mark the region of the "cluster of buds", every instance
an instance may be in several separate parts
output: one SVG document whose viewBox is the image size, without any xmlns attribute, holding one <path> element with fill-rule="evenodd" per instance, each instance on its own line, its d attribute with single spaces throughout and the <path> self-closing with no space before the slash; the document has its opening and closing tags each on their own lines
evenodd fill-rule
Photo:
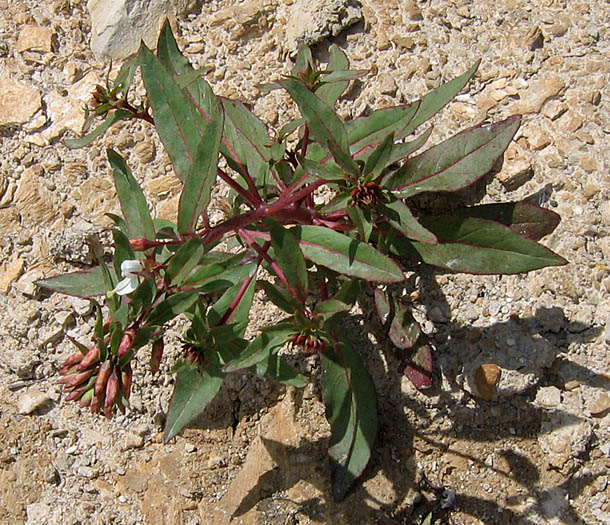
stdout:
<svg viewBox="0 0 610 525">
<path fill-rule="evenodd" d="M 371 206 L 383 198 L 383 194 L 381 188 L 373 181 L 364 183 L 360 183 L 352 189 L 351 194 L 352 200 L 350 204 L 352 206 L 357 206 L 364 208 Z"/>
<path fill-rule="evenodd" d="M 130 394 L 132 381 L 132 369 L 129 363 L 121 365 L 120 360 L 130 351 L 135 335 L 135 330 L 127 330 L 123 336 L 116 355 L 110 355 L 102 362 L 100 358 L 100 349 L 99 344 L 95 344 L 86 352 L 77 352 L 68 358 L 59 372 L 61 376 L 59 383 L 63 385 L 67 394 L 66 401 L 79 401 L 81 408 L 90 407 L 91 413 L 98 413 L 103 410 L 105 417 L 110 418 L 116 407 L 124 414 Z"/>
<path fill-rule="evenodd" d="M 205 355 L 200 348 L 190 344 L 185 344 L 183 347 L 184 357 L 186 361 L 193 365 L 201 367 L 205 361 Z"/>
<path fill-rule="evenodd" d="M 294 347 L 295 346 L 300 347 L 306 354 L 312 354 L 324 351 L 326 347 L 326 343 L 319 337 L 312 333 L 303 332 L 292 335 L 289 340 L 289 344 Z"/>
</svg>

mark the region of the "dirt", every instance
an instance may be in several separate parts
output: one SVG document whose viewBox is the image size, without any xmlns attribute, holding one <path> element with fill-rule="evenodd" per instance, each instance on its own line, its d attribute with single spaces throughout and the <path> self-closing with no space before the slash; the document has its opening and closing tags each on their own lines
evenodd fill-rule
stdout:
<svg viewBox="0 0 610 525">
<path fill-rule="evenodd" d="M 338 104 L 343 117 L 411 100 L 464 71 L 481 56 L 479 72 L 467 89 L 434 119 L 433 144 L 470 125 L 524 113 L 524 122 L 495 177 L 487 180 L 485 202 L 514 201 L 545 189 L 546 206 L 563 216 L 559 228 L 542 242 L 567 259 L 570 265 L 517 276 L 466 276 L 419 267 L 396 293 L 410 298 L 434 347 L 434 388 L 419 393 L 401 373 L 399 359 L 375 326 L 371 305 L 365 301 L 347 326 L 372 375 L 378 395 L 380 429 L 374 454 L 362 478 L 342 503 L 332 501 L 327 457 L 329 429 L 316 382 L 321 367 L 315 357 L 294 359 L 315 380 L 303 390 L 287 389 L 250 376 L 233 375 L 201 417 L 167 445 L 161 434 L 173 383 L 170 364 L 181 348 L 175 329 L 168 332 L 167 356 L 158 375 L 150 375 L 146 349 L 135 371 L 132 410 L 109 421 L 64 402 L 56 373 L 73 350 L 67 334 L 87 341 L 94 319 L 85 302 L 41 292 L 35 280 L 92 264 L 87 242 L 109 223 L 104 213 L 119 211 L 104 150 L 111 146 L 125 156 L 160 217 L 175 217 L 179 184 L 154 130 L 142 123 L 119 126 L 84 149 L 68 150 L 62 142 L 83 130 L 82 104 L 95 83 L 104 78 L 109 61 L 96 59 L 89 49 L 90 20 L 84 1 L 0 1 L 0 78 L 4 93 L 22 93 L 22 105 L 0 101 L 0 256 L 0 522 L 36 524 L 219 524 L 228 522 L 250 524 L 420 524 L 432 512 L 432 523 L 473 524 L 610 524 L 610 400 L 610 325 L 610 203 L 609 165 L 610 5 L 595 1 L 502 2 L 361 0 L 362 21 L 314 46 L 314 54 L 324 61 L 333 42 L 345 50 L 354 67 L 371 70 Z M 293 1 L 270 0 L 242 17 L 238 1 L 209 1 L 174 19 L 180 45 L 195 65 L 210 67 L 206 77 L 217 93 L 250 101 L 256 113 L 271 125 L 280 125 L 289 117 L 288 98 L 278 91 L 263 98 L 255 84 L 272 80 L 291 68 L 284 39 Z M 260 325 L 278 314 L 257 295 L 253 316 Z"/>
</svg>

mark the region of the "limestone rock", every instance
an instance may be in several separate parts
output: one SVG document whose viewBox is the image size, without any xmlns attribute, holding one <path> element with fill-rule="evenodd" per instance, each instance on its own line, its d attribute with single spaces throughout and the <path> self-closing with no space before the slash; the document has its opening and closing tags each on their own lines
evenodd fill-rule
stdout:
<svg viewBox="0 0 610 525">
<path fill-rule="evenodd" d="M 0 294 L 7 294 L 10 289 L 11 284 L 18 279 L 23 271 L 25 263 L 23 259 L 17 257 L 7 265 L 2 267 L 2 270 L 0 274 Z"/>
<path fill-rule="evenodd" d="M 595 416 L 603 416 L 610 408 L 610 396 L 604 392 L 593 402 L 589 408 L 590 413 Z"/>
<path fill-rule="evenodd" d="M 291 12 L 287 24 L 285 38 L 285 46 L 288 51 L 295 52 L 299 44 L 312 45 L 331 35 L 336 36 L 344 29 L 354 24 L 362 19 L 361 8 L 351 0 L 297 0 L 291 7 Z"/>
<path fill-rule="evenodd" d="M 46 52 L 50 52 L 52 49 L 52 39 L 53 33 L 51 29 L 35 25 L 29 24 L 22 27 L 17 42 L 17 51 L 21 53 L 25 51 Z"/>
<path fill-rule="evenodd" d="M 559 406 L 561 402 L 561 392 L 558 388 L 553 386 L 547 387 L 541 387 L 538 391 L 534 403 L 537 406 L 548 409 L 555 408 Z"/>
<path fill-rule="evenodd" d="M 543 452 L 547 455 L 547 459 L 551 465 L 557 468 L 562 469 L 569 460 L 576 457 L 585 452 L 588 444 L 592 436 L 592 430 L 591 426 L 588 422 L 580 420 L 573 415 L 559 411 L 554 411 L 546 416 L 541 426 L 541 430 L 538 441 Z"/>
<path fill-rule="evenodd" d="M 557 77 L 547 77 L 531 83 L 526 92 L 521 95 L 521 99 L 517 105 L 516 112 L 521 114 L 538 113 L 547 100 L 560 94 L 565 87 L 564 81 Z"/>
<path fill-rule="evenodd" d="M 10 78 L 0 78 L 0 127 L 10 125 L 20 125 L 29 121 L 32 116 L 41 108 L 41 96 L 39 91 L 35 88 L 16 81 Z"/>
<path fill-rule="evenodd" d="M 492 400 L 495 396 L 496 388 L 501 376 L 501 369 L 497 364 L 491 363 L 487 363 L 479 366 L 474 375 L 475 382 L 479 396 L 488 401 Z"/>
<path fill-rule="evenodd" d="M 17 404 L 18 413 L 25 415 L 31 414 L 32 412 L 48 403 L 50 399 L 47 394 L 36 388 L 32 388 L 20 394 Z"/>
<path fill-rule="evenodd" d="M 124 59 L 137 51 L 142 40 L 150 47 L 155 47 L 162 20 L 166 17 L 184 12 L 190 4 L 190 0 L 122 0 L 89 0 L 87 4 L 92 24 L 91 49 L 99 57 L 106 57 L 114 59 Z"/>
<path fill-rule="evenodd" d="M 65 131 L 69 130 L 79 137 L 82 134 L 86 119 L 84 106 L 89 103 L 93 91 L 96 85 L 100 84 L 99 76 L 95 72 L 91 71 L 79 81 L 67 89 L 66 97 L 57 91 L 53 91 L 44 97 L 47 107 L 47 113 L 51 123 L 49 127 L 35 136 L 41 138 L 43 143 L 47 144 L 61 136 Z"/>
<path fill-rule="evenodd" d="M 53 199 L 49 191 L 41 184 L 40 180 L 43 175 L 42 169 L 37 165 L 27 169 L 22 174 L 14 198 L 14 203 L 21 215 L 23 225 L 34 224 L 38 226 L 48 225 L 59 216 L 57 208 L 53 203 Z"/>
</svg>

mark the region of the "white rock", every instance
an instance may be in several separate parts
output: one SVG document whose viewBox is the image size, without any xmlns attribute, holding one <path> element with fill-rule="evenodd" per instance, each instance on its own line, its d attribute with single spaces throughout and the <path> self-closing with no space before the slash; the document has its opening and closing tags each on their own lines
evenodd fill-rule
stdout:
<svg viewBox="0 0 610 525">
<path fill-rule="evenodd" d="M 556 408 L 561 402 L 561 392 L 558 388 L 553 386 L 543 387 L 538 390 L 536 396 L 534 403 L 537 406 L 544 408 Z"/>
<path fill-rule="evenodd" d="M 47 394 L 36 388 L 31 388 L 20 395 L 17 404 L 18 413 L 25 415 L 30 414 L 50 401 L 50 399 Z"/>
<path fill-rule="evenodd" d="M 297 0 L 291 7 L 290 17 L 287 23 L 285 37 L 285 47 L 291 52 L 295 51 L 299 44 L 311 45 L 329 36 L 336 36 L 344 29 L 352 25 L 362 19 L 361 8 L 349 0 Z"/>
<path fill-rule="evenodd" d="M 91 42 L 91 49 L 99 57 L 107 57 L 115 59 L 124 59 L 137 51 L 142 40 L 150 47 L 155 47 L 160 27 L 160 23 L 166 16 L 181 13 L 186 10 L 191 2 L 186 0 L 89 0 L 87 5 L 91 18 L 92 27 Z"/>
</svg>

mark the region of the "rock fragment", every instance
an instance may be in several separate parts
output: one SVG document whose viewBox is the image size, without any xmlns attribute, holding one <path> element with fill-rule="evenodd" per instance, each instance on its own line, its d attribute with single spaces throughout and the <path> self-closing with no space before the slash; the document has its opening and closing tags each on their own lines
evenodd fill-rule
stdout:
<svg viewBox="0 0 610 525">
<path fill-rule="evenodd" d="M 30 414 L 39 408 L 51 401 L 47 394 L 36 388 L 31 388 L 20 395 L 17 403 L 17 407 L 19 414 L 26 415 Z"/>
<path fill-rule="evenodd" d="M 0 127 L 10 125 L 21 125 L 28 122 L 36 113 L 41 107 L 41 96 L 39 91 L 35 88 L 22 83 L 10 78 L 0 78 Z"/>
<path fill-rule="evenodd" d="M 362 19 L 361 9 L 359 5 L 349 0 L 297 0 L 291 7 L 290 16 L 287 23 L 285 38 L 285 46 L 288 51 L 295 52 L 299 44 L 310 45 L 314 44 L 329 36 L 335 36 L 348 27 L 354 24 Z"/>
<path fill-rule="evenodd" d="M 11 284 L 17 280 L 21 275 L 23 271 L 25 264 L 24 260 L 18 257 L 6 265 L 2 267 L 2 271 L 0 273 L 0 294 L 7 294 L 10 289 Z"/>
<path fill-rule="evenodd" d="M 91 50 L 99 57 L 105 57 L 115 59 L 123 59 L 137 52 L 142 40 L 150 47 L 155 47 L 162 20 L 167 16 L 179 14 L 185 11 L 191 2 L 190 0 L 89 0 L 87 5 L 91 18 L 92 27 L 91 34 Z"/>
<path fill-rule="evenodd" d="M 538 113 L 547 100 L 560 94 L 566 86 L 560 78 L 554 76 L 550 76 L 536 81 L 532 82 L 526 91 L 521 96 L 521 100 L 517 103 L 516 112 L 521 114 Z"/>
<path fill-rule="evenodd" d="M 610 408 L 610 397 L 607 393 L 603 393 L 595 400 L 589 408 L 590 413 L 595 416 L 603 416 Z"/>
<path fill-rule="evenodd" d="M 476 386 L 479 396 L 485 400 L 489 401 L 493 399 L 496 392 L 496 388 L 500 379 L 501 373 L 501 369 L 497 364 L 491 363 L 487 363 L 479 366 L 475 372 L 474 377 Z"/>
<path fill-rule="evenodd" d="M 46 53 L 52 51 L 52 40 L 53 34 L 52 29 L 31 24 L 29 24 L 22 27 L 17 40 L 17 51 L 21 53 L 25 51 L 30 51 Z"/>
</svg>

